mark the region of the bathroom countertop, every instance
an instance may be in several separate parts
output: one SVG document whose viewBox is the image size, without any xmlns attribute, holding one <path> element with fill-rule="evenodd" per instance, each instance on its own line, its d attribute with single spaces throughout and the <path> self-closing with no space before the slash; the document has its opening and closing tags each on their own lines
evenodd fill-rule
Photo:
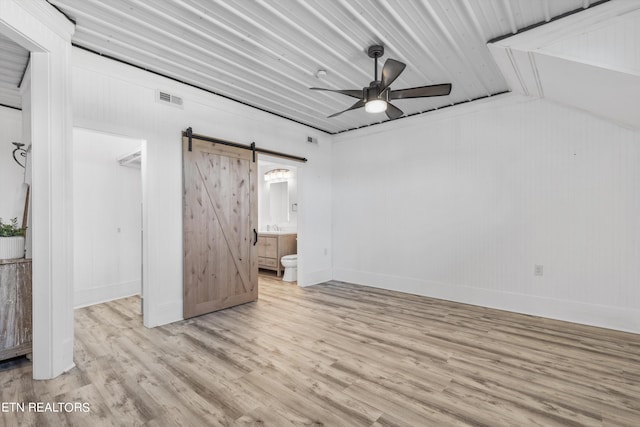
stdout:
<svg viewBox="0 0 640 427">
<path fill-rule="evenodd" d="M 275 235 L 273 236 L 280 235 L 284 235 L 297 234 L 297 231 L 259 231 L 258 234 L 267 235 Z"/>
</svg>

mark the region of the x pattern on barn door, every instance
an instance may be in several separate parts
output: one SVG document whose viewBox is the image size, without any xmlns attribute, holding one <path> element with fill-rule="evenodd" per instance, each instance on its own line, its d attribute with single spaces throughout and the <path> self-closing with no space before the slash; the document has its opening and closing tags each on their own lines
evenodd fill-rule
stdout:
<svg viewBox="0 0 640 427">
<path fill-rule="evenodd" d="M 193 138 L 190 151 L 188 137 L 183 137 L 184 193 L 183 202 L 184 216 L 184 317 L 188 318 L 255 300 L 258 296 L 256 235 L 257 219 L 257 194 L 256 190 L 257 168 L 250 151 Z"/>
</svg>

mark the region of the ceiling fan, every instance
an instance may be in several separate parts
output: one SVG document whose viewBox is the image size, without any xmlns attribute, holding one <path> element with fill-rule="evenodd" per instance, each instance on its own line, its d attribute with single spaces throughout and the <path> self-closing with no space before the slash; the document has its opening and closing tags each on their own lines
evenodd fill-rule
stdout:
<svg viewBox="0 0 640 427">
<path fill-rule="evenodd" d="M 397 119 L 404 114 L 401 110 L 389 102 L 391 100 L 449 95 L 453 86 L 449 83 L 394 90 L 390 90 L 390 85 L 396 80 L 406 67 L 404 63 L 391 59 L 386 60 L 381 73 L 381 80 L 378 80 L 378 58 L 384 55 L 384 47 L 380 45 L 373 45 L 368 48 L 368 56 L 374 59 L 374 79 L 369 86 L 359 90 L 341 90 L 313 87 L 309 89 L 314 90 L 331 91 L 359 99 L 356 103 L 347 109 L 331 115 L 327 118 L 335 117 L 345 112 L 364 107 L 367 112 L 372 113 L 386 112 L 389 119 Z"/>
</svg>

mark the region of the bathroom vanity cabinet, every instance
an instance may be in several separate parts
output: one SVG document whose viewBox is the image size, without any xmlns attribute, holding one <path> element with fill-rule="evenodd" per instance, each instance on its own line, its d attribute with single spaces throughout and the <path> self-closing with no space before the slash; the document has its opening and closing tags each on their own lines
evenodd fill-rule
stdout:
<svg viewBox="0 0 640 427">
<path fill-rule="evenodd" d="M 264 269 L 273 270 L 277 272 L 279 278 L 283 269 L 280 261 L 283 256 L 297 253 L 297 234 L 293 233 L 259 233 L 257 246 L 258 248 L 258 267 Z"/>
<path fill-rule="evenodd" d="M 31 353 L 32 349 L 32 268 L 31 259 L 16 259 L 12 260 L 0 260 L 0 360 L 3 360 Z"/>
</svg>

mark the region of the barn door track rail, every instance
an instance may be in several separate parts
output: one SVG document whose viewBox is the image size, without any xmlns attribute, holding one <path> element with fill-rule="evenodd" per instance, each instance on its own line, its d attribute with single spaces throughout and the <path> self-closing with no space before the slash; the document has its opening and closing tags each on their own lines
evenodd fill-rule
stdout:
<svg viewBox="0 0 640 427">
<path fill-rule="evenodd" d="M 272 156 L 279 157 L 301 162 L 308 162 L 306 158 L 289 154 L 271 150 L 257 147 L 254 141 L 249 145 L 241 144 L 221 139 L 209 137 L 204 135 L 194 134 L 191 127 L 189 127 L 184 131 L 182 132 L 182 136 L 188 138 L 188 150 L 192 152 L 192 142 L 193 138 L 217 144 L 220 144 L 234 147 L 248 150 L 253 152 L 253 161 L 256 162 L 256 153 L 260 153 Z"/>
</svg>

